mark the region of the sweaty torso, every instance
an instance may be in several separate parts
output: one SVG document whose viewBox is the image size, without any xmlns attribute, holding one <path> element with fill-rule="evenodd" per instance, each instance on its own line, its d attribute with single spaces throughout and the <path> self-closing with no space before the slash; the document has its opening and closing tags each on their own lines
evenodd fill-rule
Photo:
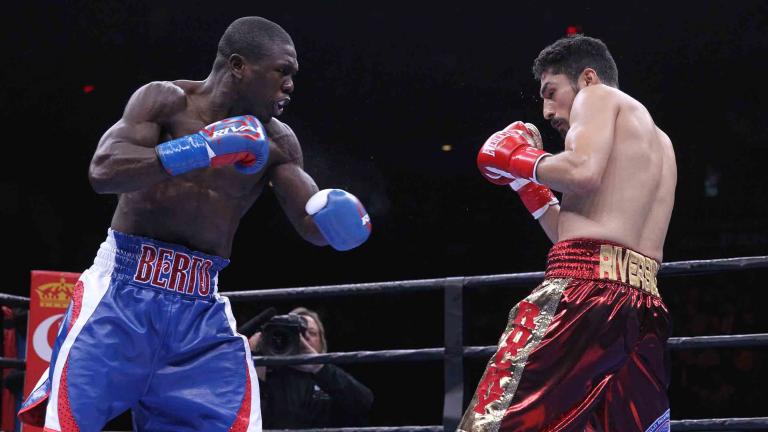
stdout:
<svg viewBox="0 0 768 432">
<path fill-rule="evenodd" d="M 144 236 L 185 246 L 195 250 L 228 258 L 231 252 L 233 240 L 241 218 L 260 195 L 268 179 L 269 168 L 289 159 L 284 142 L 287 135 L 287 126 L 273 118 L 265 126 L 270 142 L 270 152 L 267 167 L 258 173 L 250 175 L 241 174 L 232 166 L 200 169 L 175 177 L 171 177 L 145 189 L 121 194 L 111 224 L 113 229 L 130 234 Z M 180 96 L 186 99 L 183 103 L 164 101 L 158 103 L 176 103 L 181 108 L 171 115 L 157 120 L 161 127 L 160 143 L 196 132 L 206 125 L 187 101 L 189 97 L 199 88 L 200 82 L 178 81 L 173 83 L 181 89 Z"/>
<path fill-rule="evenodd" d="M 586 194 L 564 194 L 561 207 L 558 229 L 558 239 L 563 240 L 577 238 L 590 238 L 614 241 L 660 261 L 663 257 L 663 246 L 672 212 L 677 175 L 675 157 L 670 139 L 654 123 L 650 115 L 643 105 L 621 91 L 614 89 L 607 96 L 617 98 L 619 106 L 614 133 L 612 150 L 598 189 Z"/>
</svg>

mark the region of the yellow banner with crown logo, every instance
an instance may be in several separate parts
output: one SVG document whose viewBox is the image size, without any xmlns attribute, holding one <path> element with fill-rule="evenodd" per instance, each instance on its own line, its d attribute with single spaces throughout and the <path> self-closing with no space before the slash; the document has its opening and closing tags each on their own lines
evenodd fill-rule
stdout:
<svg viewBox="0 0 768 432">
<path fill-rule="evenodd" d="M 66 308 L 68 305 L 74 290 L 75 282 L 62 277 L 58 281 L 45 283 L 36 287 L 35 291 L 39 299 L 39 306 L 45 308 L 55 308 L 59 309 Z"/>
</svg>

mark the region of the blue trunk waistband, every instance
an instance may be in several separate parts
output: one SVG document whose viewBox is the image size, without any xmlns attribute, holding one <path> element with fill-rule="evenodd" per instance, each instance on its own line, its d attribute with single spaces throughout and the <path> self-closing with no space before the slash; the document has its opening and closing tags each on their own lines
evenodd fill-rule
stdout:
<svg viewBox="0 0 768 432">
<path fill-rule="evenodd" d="M 110 229 L 106 241 L 101 245 L 95 261 L 97 265 L 113 269 L 113 278 L 130 281 L 134 285 L 165 290 L 184 295 L 208 299 L 216 293 L 217 274 L 230 263 L 227 259 L 191 250 L 185 247 L 148 238 L 126 234 Z"/>
</svg>

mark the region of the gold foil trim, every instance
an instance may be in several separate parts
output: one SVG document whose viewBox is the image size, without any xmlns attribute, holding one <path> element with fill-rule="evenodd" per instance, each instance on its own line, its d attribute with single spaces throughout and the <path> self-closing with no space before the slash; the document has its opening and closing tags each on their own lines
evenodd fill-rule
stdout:
<svg viewBox="0 0 768 432">
<path fill-rule="evenodd" d="M 473 398 L 460 423 L 457 432 L 498 432 L 503 417 L 511 402 L 519 384 L 529 355 L 541 342 L 553 318 L 563 292 L 571 279 L 546 279 L 527 297 L 512 308 L 510 312 L 507 326 L 499 341 L 497 352 L 491 357 Z"/>
<path fill-rule="evenodd" d="M 601 245 L 600 250 L 599 273 L 599 278 L 613 280 L 628 284 L 658 297 L 660 297 L 658 289 L 656 276 L 658 272 L 659 264 L 653 259 L 631 250 L 619 246 L 611 245 Z"/>
</svg>

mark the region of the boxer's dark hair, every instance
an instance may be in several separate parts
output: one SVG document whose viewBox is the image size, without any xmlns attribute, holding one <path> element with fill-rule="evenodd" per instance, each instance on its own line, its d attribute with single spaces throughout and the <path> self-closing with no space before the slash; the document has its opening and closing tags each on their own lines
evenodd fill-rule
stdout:
<svg viewBox="0 0 768 432">
<path fill-rule="evenodd" d="M 219 41 L 216 60 L 213 67 L 220 67 L 227 61 L 232 54 L 238 54 L 250 61 L 257 61 L 271 53 L 275 44 L 293 44 L 292 39 L 284 29 L 277 24 L 264 18 L 254 16 L 239 18 L 230 24 Z"/>
<path fill-rule="evenodd" d="M 618 71 L 614 60 L 607 47 L 601 40 L 583 35 L 575 35 L 560 39 L 543 49 L 535 60 L 532 69 L 535 79 L 540 80 L 542 73 L 547 72 L 555 74 L 564 74 L 575 84 L 585 68 L 593 68 L 603 84 L 618 88 Z"/>
</svg>

